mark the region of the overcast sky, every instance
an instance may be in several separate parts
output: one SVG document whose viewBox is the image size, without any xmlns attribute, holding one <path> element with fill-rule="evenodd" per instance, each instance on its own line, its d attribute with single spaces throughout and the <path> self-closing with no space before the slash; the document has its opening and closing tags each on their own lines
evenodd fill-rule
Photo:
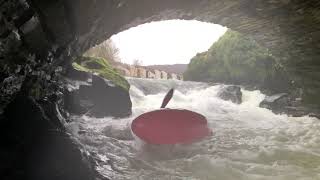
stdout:
<svg viewBox="0 0 320 180">
<path fill-rule="evenodd" d="M 119 49 L 122 62 L 130 64 L 136 59 L 142 60 L 143 65 L 164 64 L 175 64 L 179 63 L 188 64 L 191 58 L 197 54 L 195 53 L 206 51 L 211 46 L 213 42 L 217 41 L 220 36 L 224 34 L 227 28 L 221 26 L 216 24 L 206 23 L 197 21 L 175 20 L 168 21 L 162 21 L 149 23 L 138 26 L 119 33 L 111 37 L 111 38 Z"/>
</svg>

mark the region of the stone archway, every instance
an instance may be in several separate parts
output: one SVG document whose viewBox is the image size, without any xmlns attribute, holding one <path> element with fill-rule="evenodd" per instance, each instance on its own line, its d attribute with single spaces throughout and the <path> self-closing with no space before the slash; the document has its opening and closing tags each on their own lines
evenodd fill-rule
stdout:
<svg viewBox="0 0 320 180">
<path fill-rule="evenodd" d="M 262 45 L 270 49 L 272 53 L 280 56 L 286 65 L 306 82 L 303 86 L 314 87 L 320 90 L 320 74 L 318 70 L 320 66 L 320 53 L 319 49 L 320 45 L 320 2 L 316 0 L 305 1 L 301 0 L 229 0 L 222 1 L 214 0 L 165 0 L 161 1 L 153 0 L 108 0 L 104 1 L 94 0 L 90 1 L 76 0 L 43 1 L 39 0 L 16 0 L 1 2 L 0 6 L 1 14 L 0 23 L 3 27 L 0 31 L 0 36 L 4 43 L 1 44 L 0 58 L 9 59 L 9 63 L 16 58 L 17 46 L 27 47 L 21 58 L 24 59 L 25 54 L 36 54 L 45 59 L 48 54 L 53 54 L 55 58 L 52 69 L 70 58 L 81 54 L 89 48 L 104 41 L 114 34 L 137 25 L 157 20 L 180 19 L 193 19 L 220 24 L 247 35 L 251 36 Z M 5 44 L 14 42 L 12 57 L 7 58 L 7 54 L 12 50 Z"/>
<path fill-rule="evenodd" d="M 121 31 L 128 28 L 144 23 L 156 20 L 179 19 L 194 19 L 223 25 L 240 32 L 254 37 L 258 42 L 272 50 L 275 54 L 285 55 L 289 54 L 296 59 L 303 59 L 303 64 L 307 64 L 306 60 L 310 58 L 320 57 L 320 51 L 317 51 L 320 45 L 320 23 L 319 14 L 320 2 L 315 0 L 311 1 L 293 0 L 247 0 L 243 1 L 235 0 L 218 1 L 214 0 L 167 0 L 161 1 L 151 0 L 137 0 L 133 1 L 121 0 L 97 1 L 88 1 L 74 0 L 42 2 L 39 0 L 29 0 L 30 4 L 37 11 L 41 24 L 50 43 L 56 44 L 59 46 L 66 46 L 70 45 L 71 49 L 77 54 Z"/>
<path fill-rule="evenodd" d="M 57 57 L 65 55 L 61 58 L 56 58 L 54 66 L 65 62 L 68 58 L 79 55 L 89 48 L 104 41 L 114 34 L 137 25 L 158 20 L 178 19 L 197 20 L 219 24 L 252 37 L 262 45 L 270 49 L 273 54 L 280 56 L 286 65 L 306 82 L 302 86 L 320 88 L 320 74 L 318 70 L 320 66 L 320 50 L 320 4 L 319 0 L 312 0 L 308 1 L 300 0 L 228 0 L 221 1 L 215 0 L 132 0 L 108 0 L 104 1 L 94 0 L 90 1 L 76 0 L 43 1 L 39 0 L 32 0 L 20 1 L 16 0 L 2 3 L 1 8 L 4 12 L 0 23 L 4 24 L 4 30 L 0 31 L 0 36 L 6 39 L 11 32 L 18 32 L 19 37 L 32 53 L 39 54 L 45 57 L 50 52 Z M 19 7 L 10 14 L 3 10 L 15 6 Z"/>
<path fill-rule="evenodd" d="M 71 57 L 79 55 L 89 48 L 107 39 L 112 35 L 126 29 L 140 24 L 157 20 L 180 19 L 193 19 L 220 24 L 253 37 L 260 43 L 268 48 L 275 54 L 291 58 L 287 61 L 305 77 L 311 79 L 312 85 L 320 89 L 319 61 L 320 53 L 320 0 L 314 0 L 191 0 L 64 0 L 2 0 L 0 4 L 0 66 L 3 62 L 17 64 L 26 64 L 30 54 L 35 54 L 40 57 L 37 66 L 44 64 L 48 55 L 54 61 L 53 68 Z M 56 110 L 56 105 L 43 102 L 42 106 L 32 98 L 26 97 L 24 93 L 11 104 L 11 110 L 7 121 L 2 120 L 5 131 L 1 131 L 8 139 L 16 152 L 20 153 L 20 147 L 15 145 L 16 135 L 27 138 L 24 142 L 28 142 L 32 145 L 34 140 L 33 137 L 38 137 L 37 147 L 44 147 L 49 144 L 57 148 L 57 156 L 60 163 L 71 169 L 76 168 L 76 171 L 66 171 L 63 175 L 77 179 L 93 179 L 92 170 L 88 164 L 89 158 L 86 162 L 80 162 L 76 166 L 58 154 L 65 154 L 66 144 L 72 154 L 76 151 L 73 157 L 79 160 L 84 158 L 77 145 L 71 145 L 72 141 L 62 133 L 62 137 L 65 143 L 58 146 L 54 135 L 46 133 L 48 129 L 56 128 L 52 123 L 38 124 L 48 122 L 48 116 L 44 116 L 44 112 L 51 115 L 54 111 L 43 112 L 43 109 Z M 56 173 L 61 171 L 50 166 L 48 171 L 43 171 L 43 176 L 55 177 Z M 24 176 L 19 172 L 14 175 L 16 166 L 12 166 L 10 176 Z M 0 81 L 9 77 L 0 71 Z M 50 122 L 58 122 L 60 117 L 52 116 Z M 51 141 L 42 140 L 43 134 Z M 32 152 L 32 146 L 27 146 L 26 149 Z M 46 167 L 41 163 L 34 167 Z M 74 178 L 74 172 L 81 172 L 76 174 L 78 177 Z M 29 78 L 31 86 L 34 79 Z M 56 167 L 56 159 L 52 165 Z M 19 80 L 23 81 L 23 77 L 18 77 Z M 27 106 L 33 111 L 28 111 Z M 28 86 L 26 79 L 24 84 Z M 31 123 L 26 120 L 35 121 Z M 77 166 L 81 163 L 84 166 Z M 13 71 L 8 73 L 17 73 Z"/>
</svg>

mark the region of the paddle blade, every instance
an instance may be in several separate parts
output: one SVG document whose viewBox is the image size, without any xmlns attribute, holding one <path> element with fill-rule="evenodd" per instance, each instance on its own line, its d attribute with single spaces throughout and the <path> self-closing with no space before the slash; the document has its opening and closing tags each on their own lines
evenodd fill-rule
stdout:
<svg viewBox="0 0 320 180">
<path fill-rule="evenodd" d="M 165 108 L 167 104 L 168 104 L 172 97 L 174 92 L 174 91 L 173 87 L 172 89 L 170 89 L 163 100 L 162 104 L 160 108 Z"/>
</svg>

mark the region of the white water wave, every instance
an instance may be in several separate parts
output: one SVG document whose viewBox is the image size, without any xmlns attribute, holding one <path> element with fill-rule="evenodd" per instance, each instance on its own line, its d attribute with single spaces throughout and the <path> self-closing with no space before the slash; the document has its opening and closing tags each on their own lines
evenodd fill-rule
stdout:
<svg viewBox="0 0 320 180">
<path fill-rule="evenodd" d="M 305 117 L 289 117 L 285 114 L 277 115 L 266 109 L 260 108 L 259 104 L 265 96 L 259 91 L 250 91 L 242 89 L 242 103 L 238 105 L 231 102 L 220 99 L 217 94 L 223 85 L 208 86 L 207 84 L 190 82 L 136 79 L 130 78 L 129 81 L 131 85 L 130 92 L 133 105 L 133 116 L 123 119 L 79 117 L 70 126 L 88 149 L 102 159 L 97 168 L 103 175 L 112 179 L 175 179 L 242 180 L 289 180 L 293 179 L 310 180 L 320 179 L 320 122 L 317 118 Z M 183 108 L 198 112 L 206 116 L 210 127 L 214 133 L 211 137 L 192 145 L 162 146 L 150 146 L 146 145 L 132 136 L 130 128 L 131 121 L 140 114 L 159 108 L 166 93 L 172 86 L 176 89 L 174 96 L 167 106 L 169 108 Z M 79 135 L 78 131 L 84 132 Z"/>
</svg>

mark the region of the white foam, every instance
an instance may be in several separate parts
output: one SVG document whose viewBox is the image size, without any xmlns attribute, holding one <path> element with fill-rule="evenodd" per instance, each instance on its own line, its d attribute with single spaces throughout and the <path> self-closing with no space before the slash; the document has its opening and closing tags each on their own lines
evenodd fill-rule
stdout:
<svg viewBox="0 0 320 180">
<path fill-rule="evenodd" d="M 235 104 L 229 101 L 224 101 L 216 96 L 223 85 L 208 86 L 202 83 L 175 81 L 152 80 L 134 79 L 130 78 L 131 87 L 130 92 L 133 105 L 133 114 L 131 118 L 121 119 L 104 118 L 100 119 L 83 117 L 82 127 L 90 132 L 82 137 L 91 149 L 96 149 L 100 154 L 110 159 L 116 168 L 121 169 L 120 173 L 116 170 L 99 166 L 100 171 L 112 177 L 119 179 L 132 179 L 136 178 L 145 179 L 244 179 L 260 180 L 275 179 L 320 179 L 320 122 L 317 118 L 305 117 L 289 117 L 285 114 L 277 115 L 266 109 L 260 108 L 259 104 L 265 96 L 259 91 L 242 90 L 242 104 Z M 184 108 L 198 112 L 206 116 L 214 134 L 211 138 L 184 148 L 185 150 L 165 148 L 165 154 L 158 151 L 145 152 L 140 146 L 136 146 L 136 141 L 125 138 L 131 134 L 126 134 L 132 120 L 142 113 L 159 108 L 165 94 L 171 87 L 175 87 L 174 97 L 166 107 L 171 108 Z M 148 156 L 141 156 L 143 154 Z"/>
</svg>

